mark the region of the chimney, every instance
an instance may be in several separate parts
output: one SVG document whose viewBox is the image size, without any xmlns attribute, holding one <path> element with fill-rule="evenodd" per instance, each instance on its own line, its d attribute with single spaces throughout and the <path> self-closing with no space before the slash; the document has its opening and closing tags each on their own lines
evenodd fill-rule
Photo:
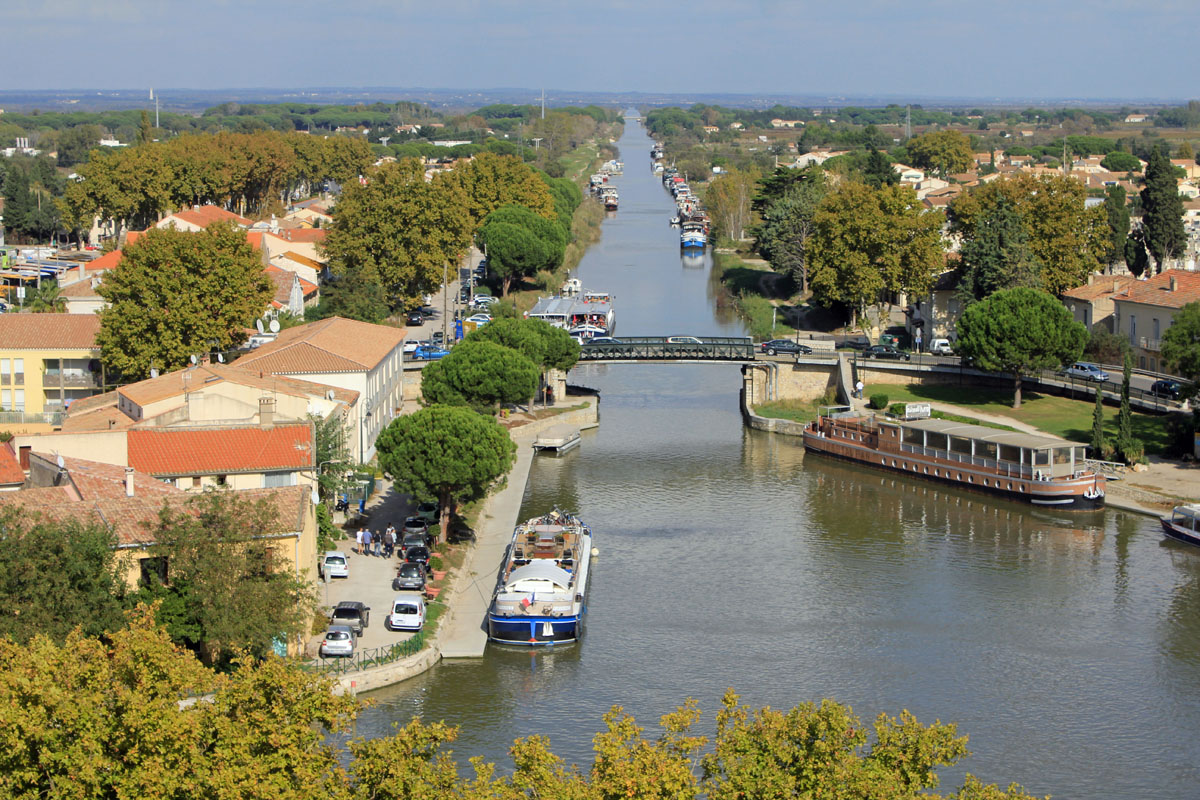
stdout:
<svg viewBox="0 0 1200 800">
<path fill-rule="evenodd" d="M 260 425 L 267 428 L 272 427 L 274 423 L 275 405 L 275 399 L 272 397 L 259 397 L 259 415 Z"/>
<path fill-rule="evenodd" d="M 134 470 L 130 467 L 126 467 L 124 477 L 125 495 L 132 498 L 135 494 L 134 485 Z"/>
<path fill-rule="evenodd" d="M 1120 281 L 1117 279 L 1113 279 L 1113 288 L 1112 290 L 1114 294 L 1120 290 Z"/>
<path fill-rule="evenodd" d="M 1169 288 L 1171 292 L 1175 292 L 1177 289 L 1177 280 L 1176 276 L 1172 275 L 1169 280 Z"/>
</svg>

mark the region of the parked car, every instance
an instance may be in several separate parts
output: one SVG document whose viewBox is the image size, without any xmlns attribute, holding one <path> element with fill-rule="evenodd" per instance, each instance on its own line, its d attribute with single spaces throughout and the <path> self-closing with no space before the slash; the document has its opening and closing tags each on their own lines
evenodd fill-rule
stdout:
<svg viewBox="0 0 1200 800">
<path fill-rule="evenodd" d="M 596 336 L 583 342 L 584 345 L 614 345 L 623 343 L 622 341 L 616 338 L 607 336 Z"/>
<path fill-rule="evenodd" d="M 426 607 L 424 597 L 416 592 L 405 592 L 397 595 L 392 602 L 391 612 L 385 621 L 385 627 L 390 630 L 420 630 L 423 626 L 426 614 Z"/>
<path fill-rule="evenodd" d="M 400 550 L 402 556 L 406 555 L 409 549 L 413 547 L 429 547 L 429 538 L 426 532 L 422 531 L 420 532 L 412 532 L 403 534 L 400 544 Z"/>
<path fill-rule="evenodd" d="M 870 347 L 865 350 L 866 358 L 877 359 L 910 360 L 910 355 L 889 344 L 878 344 Z"/>
<path fill-rule="evenodd" d="M 1095 364 L 1084 362 L 1076 362 L 1063 370 L 1061 374 L 1066 377 L 1097 382 L 1108 382 L 1110 375 Z"/>
<path fill-rule="evenodd" d="M 319 563 L 318 568 L 319 575 L 322 579 L 329 578 L 348 578 L 349 576 L 347 557 L 345 553 L 340 551 L 327 551 L 324 555 Z"/>
<path fill-rule="evenodd" d="M 403 344 L 402 350 L 404 355 L 411 356 L 417 349 L 420 343 L 416 340 L 406 340 Z"/>
<path fill-rule="evenodd" d="M 477 295 L 472 302 L 472 307 L 478 309 L 486 309 L 498 301 L 496 297 L 489 295 Z"/>
<path fill-rule="evenodd" d="M 1154 396 L 1175 399 L 1179 398 L 1182 387 L 1181 382 L 1170 380 L 1158 380 L 1151 385 L 1149 392 Z"/>
<path fill-rule="evenodd" d="M 464 321 L 474 323 L 477 325 L 484 325 L 490 322 L 492 318 L 489 314 L 483 313 L 479 313 L 469 317 Z"/>
<path fill-rule="evenodd" d="M 404 557 L 406 562 L 417 563 L 428 569 L 430 554 L 428 547 L 423 545 L 414 545 L 406 548 Z"/>
<path fill-rule="evenodd" d="M 406 536 L 410 534 L 418 534 L 424 537 L 428 537 L 428 531 L 429 525 L 427 521 L 421 517 L 415 515 L 406 518 L 402 529 L 402 535 Z"/>
<path fill-rule="evenodd" d="M 667 343 L 672 344 L 690 344 L 699 345 L 704 343 L 699 338 L 691 336 L 671 336 L 667 338 Z"/>
<path fill-rule="evenodd" d="M 937 355 L 942 355 L 946 356 L 953 355 L 953 349 L 948 339 L 942 338 L 931 339 L 928 352 Z"/>
<path fill-rule="evenodd" d="M 445 334 L 441 330 L 437 330 L 432 333 L 431 338 L 431 343 L 439 347 L 440 347 L 444 344 Z"/>
<path fill-rule="evenodd" d="M 778 353 L 809 354 L 813 352 L 811 347 L 788 339 L 773 339 L 761 343 L 760 350 L 768 355 L 774 355 Z"/>
<path fill-rule="evenodd" d="M 426 580 L 425 568 L 422 564 L 414 562 L 405 562 L 398 567 L 397 574 L 392 583 L 393 591 L 409 590 L 414 591 L 424 591 Z"/>
<path fill-rule="evenodd" d="M 325 633 L 319 649 L 320 657 L 341 656 L 354 656 L 357 640 L 356 634 L 349 626 L 339 625 L 329 626 Z"/>
<path fill-rule="evenodd" d="M 433 524 L 437 522 L 440 511 L 440 504 L 435 501 L 419 503 L 415 511 L 415 516 L 429 524 Z"/>
<path fill-rule="evenodd" d="M 413 360 L 437 360 L 449 355 L 449 351 L 431 344 L 420 344 L 412 354 Z"/>
<path fill-rule="evenodd" d="M 407 313 L 406 324 L 413 326 L 419 326 L 423 324 L 425 320 L 424 316 L 420 310 Z"/>
<path fill-rule="evenodd" d="M 369 617 L 370 607 L 361 602 L 355 601 L 341 601 L 333 609 L 330 616 L 330 626 L 343 625 L 352 628 L 356 635 L 360 636 L 369 623 Z"/>
</svg>

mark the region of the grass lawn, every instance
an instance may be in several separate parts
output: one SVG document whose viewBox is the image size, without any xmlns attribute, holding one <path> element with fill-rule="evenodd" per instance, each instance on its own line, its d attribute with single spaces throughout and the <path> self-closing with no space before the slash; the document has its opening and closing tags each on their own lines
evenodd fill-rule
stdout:
<svg viewBox="0 0 1200 800">
<path fill-rule="evenodd" d="M 803 423 L 816 419 L 819 406 L 828 405 L 828 400 L 822 399 L 808 401 L 802 400 L 783 400 L 755 405 L 753 409 L 754 413 L 762 417 L 783 419 Z"/>
<path fill-rule="evenodd" d="M 887 394 L 890 401 L 927 401 L 948 403 L 977 410 L 983 413 L 1012 418 L 1053 435 L 1081 443 L 1090 443 L 1094 400 L 1077 400 L 1025 390 L 1022 394 L 1022 407 L 1016 410 L 1011 408 L 1012 390 L 964 386 L 932 385 L 899 386 L 895 385 L 878 385 L 864 389 L 864 394 L 869 397 L 872 391 Z M 1147 454 L 1162 455 L 1167 445 L 1166 422 L 1164 416 L 1133 412 L 1133 434 L 1143 441 Z M 1105 404 L 1105 427 L 1110 439 L 1116 437 L 1118 408 Z"/>
</svg>

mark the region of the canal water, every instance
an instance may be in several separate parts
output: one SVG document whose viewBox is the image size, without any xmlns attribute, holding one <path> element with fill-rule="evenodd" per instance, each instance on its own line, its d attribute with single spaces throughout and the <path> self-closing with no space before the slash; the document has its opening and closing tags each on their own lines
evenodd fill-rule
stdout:
<svg viewBox="0 0 1200 800">
<path fill-rule="evenodd" d="M 550 651 L 490 647 L 484 660 L 443 663 L 422 676 L 370 695 L 375 704 L 359 720 L 357 734 L 377 737 L 417 715 L 461 726 L 457 756 L 482 755 L 506 768 L 513 738 L 545 733 L 557 754 L 584 767 L 591 764 L 591 740 L 609 706 L 619 703 L 647 726 L 689 696 L 699 699 L 709 727 L 722 692 L 732 686 L 750 703 L 785 708 L 831 696 L 867 718 L 908 708 L 923 722 L 954 721 L 970 738 L 971 757 L 941 775 L 947 791 L 969 770 L 988 782 L 1020 782 L 1035 794 L 1062 798 L 1185 798 L 1200 794 L 1200 550 L 1162 541 L 1155 520 L 1114 511 L 1059 517 L 1019 505 L 804 455 L 798 440 L 746 430 L 738 412 L 739 369 L 714 365 L 623 365 L 576 368 L 570 380 L 601 390 L 601 423 L 572 454 L 536 458 L 520 516 L 527 518 L 558 505 L 577 512 L 592 526 L 600 552 L 591 587 L 586 637 L 580 644 Z M 740 335 L 744 328 L 718 301 L 707 256 L 687 262 L 680 257 L 671 200 L 649 168 L 649 138 L 632 119 L 619 143 L 626 173 L 618 179 L 621 205 L 577 271 L 585 287 L 615 293 L 618 335 Z"/>
</svg>

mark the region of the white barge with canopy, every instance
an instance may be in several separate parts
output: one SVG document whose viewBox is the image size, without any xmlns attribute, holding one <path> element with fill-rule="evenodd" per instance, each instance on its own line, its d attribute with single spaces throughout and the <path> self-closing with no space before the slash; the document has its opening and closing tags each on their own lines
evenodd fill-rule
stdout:
<svg viewBox="0 0 1200 800">
<path fill-rule="evenodd" d="M 582 634 L 590 562 L 592 555 L 592 535 L 590 529 L 573 515 L 557 509 L 549 514 L 532 519 L 517 526 L 508 550 L 488 616 L 488 637 L 495 642 L 525 645 L 550 645 L 576 641 Z"/>
</svg>

